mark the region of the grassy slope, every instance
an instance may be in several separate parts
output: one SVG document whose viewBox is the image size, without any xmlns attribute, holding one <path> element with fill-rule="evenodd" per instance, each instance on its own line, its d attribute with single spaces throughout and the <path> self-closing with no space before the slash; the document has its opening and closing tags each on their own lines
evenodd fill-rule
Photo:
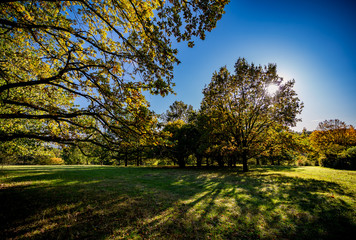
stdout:
<svg viewBox="0 0 356 240">
<path fill-rule="evenodd" d="M 356 172 L 335 170 L 317 167 L 274 167 L 254 168 L 248 173 L 240 173 L 224 170 L 214 170 L 143 168 L 101 167 L 97 166 L 8 166 L 1 171 L 0 186 L 0 239 L 15 238 L 69 239 L 74 238 L 101 239 L 220 239 L 351 239 L 356 233 L 355 201 L 356 193 Z"/>
</svg>

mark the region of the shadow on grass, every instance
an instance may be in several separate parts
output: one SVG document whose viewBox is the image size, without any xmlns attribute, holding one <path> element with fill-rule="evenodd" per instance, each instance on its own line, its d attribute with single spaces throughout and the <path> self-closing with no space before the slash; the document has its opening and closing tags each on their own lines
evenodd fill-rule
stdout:
<svg viewBox="0 0 356 240">
<path fill-rule="evenodd" d="M 352 239 L 355 233 L 355 212 L 352 206 L 341 197 L 335 198 L 334 194 L 351 198 L 342 187 L 335 183 L 310 179 L 304 179 L 284 176 L 276 173 L 268 173 L 271 169 L 263 170 L 257 169 L 249 174 L 194 169 L 182 170 L 178 169 L 85 167 L 59 168 L 37 168 L 14 170 L 7 172 L 8 177 L 3 182 L 0 189 L 0 238 L 73 239 L 102 239 L 106 238 L 129 239 L 137 238 L 152 239 L 285 239 Z"/>
</svg>

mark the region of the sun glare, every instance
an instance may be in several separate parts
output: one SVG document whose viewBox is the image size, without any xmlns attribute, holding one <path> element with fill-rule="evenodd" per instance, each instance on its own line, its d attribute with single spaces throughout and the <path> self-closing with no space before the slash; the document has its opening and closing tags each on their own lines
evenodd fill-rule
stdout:
<svg viewBox="0 0 356 240">
<path fill-rule="evenodd" d="M 267 93 L 272 96 L 273 95 L 276 93 L 279 87 L 278 86 L 274 84 L 269 84 L 271 85 L 268 85 L 266 89 L 267 89 Z"/>
</svg>

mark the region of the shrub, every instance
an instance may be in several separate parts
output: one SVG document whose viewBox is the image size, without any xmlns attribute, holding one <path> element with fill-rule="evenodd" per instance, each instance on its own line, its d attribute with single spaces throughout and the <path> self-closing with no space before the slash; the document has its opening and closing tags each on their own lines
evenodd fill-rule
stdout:
<svg viewBox="0 0 356 240">
<path fill-rule="evenodd" d="M 340 167 L 344 169 L 349 169 L 356 170 L 356 146 L 349 148 L 348 149 L 344 151 L 340 154 L 338 156 L 340 163 Z"/>
<path fill-rule="evenodd" d="M 338 154 L 328 154 L 324 155 L 319 158 L 319 162 L 320 166 L 334 168 L 341 169 L 345 169 L 356 170 L 356 146 L 349 148 Z"/>
<path fill-rule="evenodd" d="M 55 165 L 64 165 L 65 163 L 63 159 L 61 158 L 53 157 L 55 158 L 51 158 L 49 162 L 51 162 L 48 164 Z"/>
<path fill-rule="evenodd" d="M 300 166 L 314 166 L 315 164 L 315 162 L 314 161 L 309 159 L 305 156 L 299 156 L 297 160 L 295 161 L 295 165 Z"/>
<path fill-rule="evenodd" d="M 318 160 L 320 166 L 325 167 L 333 168 L 337 168 L 337 155 L 335 154 L 324 154 L 326 155 L 321 155 Z"/>
<path fill-rule="evenodd" d="M 156 159 L 157 158 L 154 158 L 150 159 L 146 159 L 143 163 L 145 164 L 143 165 L 150 166 L 168 166 L 173 165 L 173 161 L 170 159 L 166 158 L 162 158 Z"/>
</svg>

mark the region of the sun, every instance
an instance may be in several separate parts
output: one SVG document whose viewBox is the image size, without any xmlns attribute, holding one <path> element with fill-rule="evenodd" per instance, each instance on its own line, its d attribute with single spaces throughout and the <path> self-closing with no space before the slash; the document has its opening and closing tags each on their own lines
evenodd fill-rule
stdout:
<svg viewBox="0 0 356 240">
<path fill-rule="evenodd" d="M 266 87 L 267 93 L 271 96 L 272 96 L 276 93 L 279 88 L 280 87 L 274 84 L 270 84 Z"/>
</svg>

